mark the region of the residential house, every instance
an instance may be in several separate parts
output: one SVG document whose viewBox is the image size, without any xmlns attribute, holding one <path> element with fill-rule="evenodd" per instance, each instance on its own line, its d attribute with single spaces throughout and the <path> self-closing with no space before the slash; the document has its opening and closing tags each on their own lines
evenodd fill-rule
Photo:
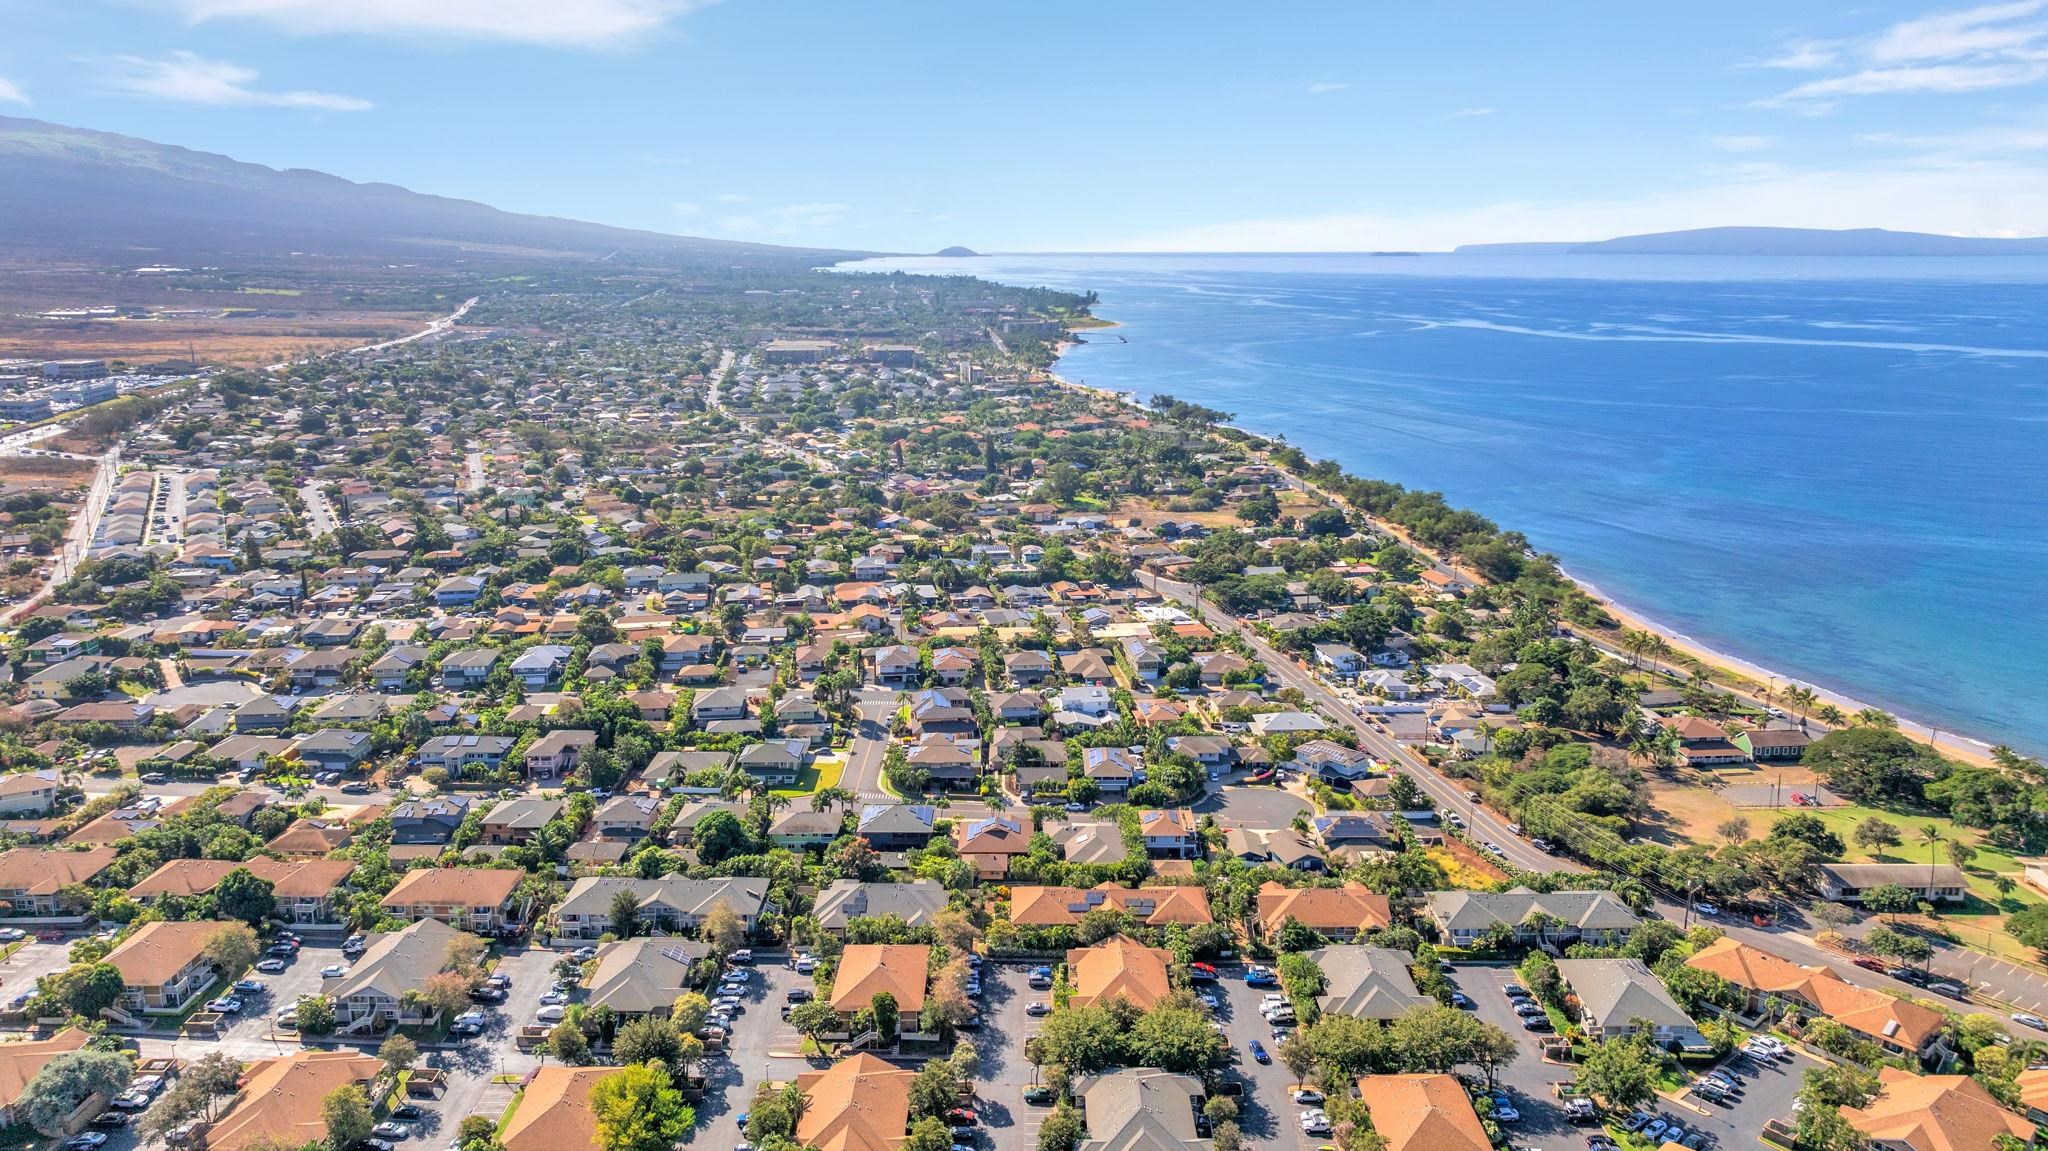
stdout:
<svg viewBox="0 0 2048 1151">
<path fill-rule="evenodd" d="M 1916 1002 L 1850 984 L 1830 968 L 1802 966 L 1725 936 L 1687 958 L 1687 964 L 1729 980 L 1746 994 L 1745 1013 L 1753 1017 L 1783 1015 L 1827 1018 L 1875 1042 L 1888 1053 L 1906 1057 L 1924 1057 L 1944 1041 L 1945 1015 Z"/>
<path fill-rule="evenodd" d="M 1276 829 L 1257 829 L 1233 827 L 1226 829 L 1226 847 L 1229 853 L 1248 863 L 1267 864 L 1291 870 L 1320 873 L 1327 870 L 1327 863 L 1316 844 L 1292 828 Z"/>
<path fill-rule="evenodd" d="M 748 712 L 748 697 L 745 689 L 737 687 L 721 687 L 697 692 L 692 699 L 691 720 L 700 727 L 713 722 L 746 719 Z"/>
<path fill-rule="evenodd" d="M 290 754 L 322 771 L 348 771 L 360 764 L 370 753 L 373 747 L 370 734 L 362 731 L 329 728 L 303 735 L 292 746 Z"/>
<path fill-rule="evenodd" d="M 87 1031 L 73 1027 L 67 1027 L 46 1039 L 24 1039 L 0 1044 L 0 1126 L 16 1127 L 26 1125 L 26 1117 L 15 1113 L 13 1109 L 22 1097 L 27 1086 L 55 1057 L 83 1050 L 93 1037 Z"/>
<path fill-rule="evenodd" d="M 580 761 L 582 754 L 597 743 L 597 733 L 589 730 L 573 729 L 556 729 L 547 732 L 528 747 L 525 756 L 525 767 L 529 778 L 543 780 L 552 779 L 571 774 Z"/>
<path fill-rule="evenodd" d="M 807 756 L 806 741 L 799 739 L 777 739 L 747 746 L 738 754 L 738 766 L 751 777 L 774 787 L 792 787 L 797 783 Z"/>
<path fill-rule="evenodd" d="M 1196 859 L 1202 855 L 1202 843 L 1199 823 L 1190 809 L 1147 809 L 1139 813 L 1140 832 L 1148 855 L 1156 859 Z"/>
<path fill-rule="evenodd" d="M 1332 856 L 1348 860 L 1399 849 L 1402 841 L 1389 816 L 1382 812 L 1341 811 L 1317 817 L 1310 821 L 1312 831 Z"/>
<path fill-rule="evenodd" d="M 342 924 L 337 901 L 345 901 L 349 894 L 343 886 L 354 867 L 354 861 L 317 859 L 277 860 L 259 856 L 245 862 L 188 858 L 169 860 L 128 890 L 129 897 L 145 905 L 151 904 L 166 895 L 193 898 L 212 892 L 227 875 L 240 868 L 271 884 L 275 903 L 274 918 L 301 928 L 337 928 Z"/>
<path fill-rule="evenodd" d="M 1559 945 L 1578 940 L 1593 946 L 1618 946 L 1626 942 L 1641 921 L 1610 891 L 1574 891 L 1538 893 L 1523 886 L 1504 892 L 1447 891 L 1429 893 L 1427 911 L 1446 941 L 1457 947 L 1472 947 L 1499 928 L 1509 929 L 1517 943 L 1541 941 Z"/>
<path fill-rule="evenodd" d="M 507 1151 L 577 1151 L 598 1146 L 598 1118 L 589 1100 L 591 1088 L 619 1070 L 612 1067 L 543 1066 L 530 1074 L 510 1119 L 506 1121 L 496 1141 Z"/>
<path fill-rule="evenodd" d="M 777 814 L 771 822 L 768 831 L 769 840 L 777 846 L 793 849 L 827 846 L 839 837 L 844 828 L 846 813 L 844 805 L 834 804 L 823 810 L 815 810 L 808 806 L 794 806 Z"/>
<path fill-rule="evenodd" d="M 441 768 L 458 777 L 473 767 L 489 770 L 497 768 L 516 745 L 516 739 L 510 736 L 478 734 L 457 734 L 432 737 L 422 744 L 417 755 L 422 768 Z"/>
<path fill-rule="evenodd" d="M 1366 658 L 1350 645 L 1339 643 L 1318 643 L 1313 645 L 1313 655 L 1317 665 L 1340 677 L 1355 676 L 1365 669 Z"/>
<path fill-rule="evenodd" d="M 1172 957 L 1170 951 L 1144 946 L 1121 933 L 1094 946 L 1070 950 L 1067 956 L 1068 979 L 1073 989 L 1068 1002 L 1075 1007 L 1102 1005 L 1119 998 L 1144 1011 L 1165 1000 L 1172 992 L 1169 974 Z"/>
<path fill-rule="evenodd" d="M 692 987 L 694 967 L 710 955 L 709 944 L 692 940 L 644 937 L 615 941 L 599 948 L 594 972 L 587 978 L 589 1008 L 609 1007 L 625 1020 L 653 1015 L 667 1019 L 677 998 Z"/>
<path fill-rule="evenodd" d="M 367 1088 L 385 1071 L 381 1059 L 350 1049 L 304 1049 L 287 1056 L 257 1059 L 245 1065 L 234 1098 L 226 1110 L 203 1134 L 205 1151 L 261 1151 L 268 1148 L 299 1147 L 324 1143 L 328 1135 L 324 1100 L 345 1085 Z"/>
<path fill-rule="evenodd" d="M 1752 759 L 1761 762 L 1777 762 L 1796 761 L 1802 758 L 1812 739 L 1806 732 L 1792 728 L 1749 729 L 1737 734 L 1732 742 Z"/>
<path fill-rule="evenodd" d="M 0 816 L 9 817 L 45 814 L 56 801 L 61 783 L 58 771 L 26 771 L 0 776 Z"/>
<path fill-rule="evenodd" d="M 910 1120 L 910 1087 L 917 1073 L 893 1065 L 875 1055 L 863 1052 L 841 1061 L 824 1071 L 809 1071 L 798 1074 L 794 1084 L 807 1101 L 796 1124 L 795 1142 L 818 1151 L 893 1151 L 905 1142 Z"/>
<path fill-rule="evenodd" d="M 1053 821 L 1046 824 L 1046 834 L 1061 848 L 1063 860 L 1072 863 L 1116 864 L 1129 857 L 1129 846 L 1120 824 L 1105 820 L 1087 819 L 1069 819 L 1062 821 Z"/>
<path fill-rule="evenodd" d="M 1675 1043 L 1689 1050 L 1708 1047 L 1693 1019 L 1674 1001 L 1661 981 L 1641 960 L 1632 958 L 1607 959 L 1561 959 L 1555 962 L 1562 981 L 1579 1002 L 1579 1021 L 1588 1038 L 1597 1041 L 1632 1035 L 1640 1025 L 1648 1025 L 1658 1047 Z"/>
<path fill-rule="evenodd" d="M 453 692 L 465 692 L 482 686 L 501 655 L 501 651 L 493 646 L 456 651 L 443 658 L 439 670 L 439 679 L 443 689 Z"/>
<path fill-rule="evenodd" d="M 714 907 L 724 905 L 736 913 L 745 928 L 751 933 L 767 905 L 768 879 L 761 877 L 736 877 L 694 880 L 673 876 L 656 879 L 613 877 L 587 877 L 577 880 L 555 910 L 558 936 L 574 939 L 593 939 L 612 930 L 612 902 L 620 891 L 631 893 L 638 901 L 637 918 L 642 929 L 652 934 L 673 934 L 698 927 Z"/>
<path fill-rule="evenodd" d="M 484 817 L 482 828 L 483 842 L 494 845 L 516 845 L 528 843 L 540 829 L 563 813 L 566 804 L 560 799 L 516 798 L 502 801 Z"/>
<path fill-rule="evenodd" d="M 986 818 L 956 821 L 954 828 L 955 844 L 960 858 L 975 868 L 978 877 L 991 880 L 1006 877 L 1012 858 L 1029 852 L 1031 830 L 1025 822 L 1011 816 L 991 816 Z"/>
<path fill-rule="evenodd" d="M 934 832 L 936 808 L 926 805 L 900 804 L 870 804 L 863 807 L 856 825 L 856 833 L 878 851 L 896 851 L 925 847 Z"/>
<path fill-rule="evenodd" d="M 1821 895 L 1830 901 L 1859 904 L 1870 890 L 1882 886 L 1902 886 L 1917 899 L 1935 902 L 1963 902 L 1969 895 L 1967 878 L 1960 868 L 1950 864 L 1924 866 L 1910 863 L 1824 863 L 1818 866 L 1821 874 Z"/>
<path fill-rule="evenodd" d="M 391 826 L 391 843 L 396 844 L 420 844 L 437 845 L 449 843 L 469 813 L 470 800 L 455 796 L 439 796 L 407 801 L 393 806 L 388 813 Z"/>
<path fill-rule="evenodd" d="M 1391 925 L 1391 906 L 1386 896 L 1354 882 L 1335 887 L 1304 886 L 1290 887 L 1274 881 L 1266 881 L 1258 890 L 1257 917 L 1261 932 L 1271 940 L 1288 921 L 1292 920 L 1330 939 L 1347 941 Z"/>
<path fill-rule="evenodd" d="M 559 676 L 571 657 L 571 647 L 558 644 L 538 644 L 519 652 L 510 663 L 510 671 L 529 690 L 544 688 Z"/>
<path fill-rule="evenodd" d="M 922 676 L 921 657 L 916 648 L 900 645 L 890 645 L 871 649 L 868 653 L 868 660 L 874 682 L 882 687 L 907 688 L 914 685 Z"/>
<path fill-rule="evenodd" d="M 463 932 L 435 918 L 422 918 L 403 930 L 373 936 L 359 960 L 326 992 L 333 1003 L 338 1034 L 359 1036 L 395 1026 L 429 1025 L 438 1020 L 440 1012 L 408 996 L 449 966 L 450 946 Z"/>
<path fill-rule="evenodd" d="M 1871 1151 L 1972 1151 L 1999 1146 L 2003 1136 L 2011 1145 L 2028 1146 L 2035 1140 L 2037 1125 L 2006 1110 L 1982 1084 L 1965 1075 L 1921 1075 L 1889 1066 L 1878 1069 L 1879 1092 L 1862 1107 L 1842 1107 L 1837 1110 L 1848 1125 L 1864 1137 Z"/>
<path fill-rule="evenodd" d="M 429 918 L 478 935 L 491 935 L 517 924 L 516 889 L 526 873 L 517 869 L 457 868 L 415 868 L 404 873 L 395 887 L 381 900 L 381 905 L 395 917 L 414 922 Z"/>
<path fill-rule="evenodd" d="M 28 848 L 13 848 L 0 853 L 0 918 L 69 918 L 77 916 L 83 909 L 69 906 L 59 899 L 60 890 L 76 884 L 90 884 L 115 861 L 117 855 L 112 847 L 80 851 Z"/>
<path fill-rule="evenodd" d="M 922 1010 L 927 992 L 931 946 L 921 944 L 854 944 L 843 949 L 834 977 L 829 1003 L 842 1017 L 850 1016 L 869 1007 L 875 996 L 886 993 L 892 996 L 903 1020 L 915 1019 Z"/>
<path fill-rule="evenodd" d="M 1130 888 L 1107 882 L 1088 889 L 1065 887 L 1014 885 L 1010 891 L 1010 922 L 1022 926 L 1077 926 L 1088 912 L 1105 909 L 1129 914 L 1137 924 L 1155 928 L 1170 924 L 1194 925 L 1213 922 L 1205 890 L 1197 886 L 1161 886 Z"/>
<path fill-rule="evenodd" d="M 1356 1091 L 1387 1151 L 1491 1151 L 1492 1142 L 1477 1115 L 1464 1085 L 1453 1075 L 1428 1073 L 1371 1075 L 1358 1079 Z"/>
<path fill-rule="evenodd" d="M 841 878 L 828 886 L 814 899 L 813 916 L 822 931 L 843 937 L 851 920 L 892 916 L 912 927 L 928 926 L 949 901 L 945 888 L 933 880 L 919 879 L 906 883 L 873 883 Z"/>
<path fill-rule="evenodd" d="M 1140 754 L 1124 747 L 1088 747 L 1083 750 L 1082 772 L 1084 777 L 1094 781 L 1105 795 L 1120 796 L 1135 782 L 1142 782 L 1144 775 Z"/>
<path fill-rule="evenodd" d="M 1323 1015 L 1338 1014 L 1389 1023 L 1410 1013 L 1436 1006 L 1437 1000 L 1418 991 L 1412 973 L 1413 956 L 1405 951 L 1382 947 L 1346 946 L 1320 948 L 1306 953 L 1323 973 L 1325 992 L 1316 999 Z"/>
<path fill-rule="evenodd" d="M 1116 1069 L 1099 1075 L 1080 1077 L 1073 1082 L 1073 1092 L 1083 1105 L 1087 1134 L 1078 1151 L 1206 1151 L 1212 1144 L 1203 1134 L 1207 1124 L 1197 1122 L 1204 1102 L 1204 1087 L 1198 1078 L 1154 1069 Z"/>
<path fill-rule="evenodd" d="M 175 1014 L 215 984 L 219 973 L 203 952 L 210 937 L 232 924 L 220 921 L 160 921 L 143 924 L 105 956 L 104 962 L 115 967 L 122 975 L 123 991 L 109 1017 L 125 1023 L 120 1014 Z"/>
<path fill-rule="evenodd" d="M 1295 748 L 1293 762 L 1306 773 L 1312 773 L 1333 781 L 1354 781 L 1365 777 L 1372 773 L 1374 759 L 1363 751 L 1347 747 L 1326 739 L 1316 739 L 1304 742 Z"/>
</svg>

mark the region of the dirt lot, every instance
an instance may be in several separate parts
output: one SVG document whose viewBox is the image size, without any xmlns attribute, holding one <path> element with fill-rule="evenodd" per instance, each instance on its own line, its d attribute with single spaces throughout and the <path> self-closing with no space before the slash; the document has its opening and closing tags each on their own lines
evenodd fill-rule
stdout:
<svg viewBox="0 0 2048 1151">
<path fill-rule="evenodd" d="M 91 461 L 46 456 L 0 456 L 0 491 L 58 491 L 82 489 L 90 482 L 96 465 Z"/>
</svg>

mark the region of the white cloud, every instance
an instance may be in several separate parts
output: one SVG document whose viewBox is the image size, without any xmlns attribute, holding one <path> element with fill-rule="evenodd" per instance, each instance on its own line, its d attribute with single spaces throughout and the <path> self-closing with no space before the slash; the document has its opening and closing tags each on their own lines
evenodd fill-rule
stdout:
<svg viewBox="0 0 2048 1151">
<path fill-rule="evenodd" d="M 1764 135 L 1720 135 L 1711 137 L 1708 142 L 1719 150 L 1734 153 L 1744 153 L 1765 150 L 1773 147 L 1776 143 L 1775 137 Z"/>
<path fill-rule="evenodd" d="M 2026 86 L 2048 79 L 2048 18 L 2035 19 L 2048 10 L 2048 0 L 2018 0 L 1935 14 L 1899 22 L 1871 36 L 1837 45 L 1802 44 L 1770 65 L 1816 69 L 1840 63 L 1854 70 L 1800 84 L 1782 94 L 1753 102 L 1756 106 L 1812 113 L 1827 113 L 1847 96 L 1962 93 Z"/>
<path fill-rule="evenodd" d="M 1054 244 L 1064 250 L 1183 251 L 1315 251 L 1444 250 L 1460 244 L 1511 241 L 1585 241 L 1630 234 L 1729 225 L 1835 228 L 1878 227 L 1969 235 L 2039 236 L 2048 217 L 2048 163 L 2005 160 L 1959 161 L 1916 156 L 1878 167 L 1796 171 L 1769 164 L 1733 164 L 1708 171 L 1696 186 L 1630 199 L 1520 200 L 1416 212 L 1352 211 L 1309 216 L 1250 218 L 1125 236 L 1105 244 Z"/>
<path fill-rule="evenodd" d="M 1792 70 L 1813 70 L 1827 67 L 1835 63 L 1839 56 L 1836 46 L 1821 42 L 1810 41 L 1792 44 L 1779 56 L 1757 62 L 1752 66 L 1759 67 Z"/>
<path fill-rule="evenodd" d="M 256 20 L 294 34 L 354 33 L 408 38 L 430 37 L 517 42 L 576 47 L 616 47 L 632 42 L 712 0 L 152 0 L 156 4 L 174 9 L 191 22 L 231 19 Z"/>
<path fill-rule="evenodd" d="M 100 82 L 111 91 L 180 103 L 216 106 L 284 107 L 334 111 L 361 111 L 374 107 L 369 101 L 346 95 L 307 90 L 263 91 L 248 86 L 260 77 L 258 71 L 225 61 L 208 60 L 188 51 L 175 51 L 161 60 L 122 55 L 108 58 Z"/>
<path fill-rule="evenodd" d="M 1316 82 L 1308 85 L 1307 92 L 1311 95 L 1332 93 L 1349 89 L 1352 85 L 1348 82 Z"/>
<path fill-rule="evenodd" d="M 30 103 L 25 91 L 20 85 L 4 77 L 0 77 L 0 103 L 11 103 L 25 105 Z"/>
<path fill-rule="evenodd" d="M 1447 115 L 1445 119 L 1458 119 L 1490 116 L 1495 114 L 1497 110 L 1490 107 L 1468 107 L 1453 112 Z"/>
</svg>

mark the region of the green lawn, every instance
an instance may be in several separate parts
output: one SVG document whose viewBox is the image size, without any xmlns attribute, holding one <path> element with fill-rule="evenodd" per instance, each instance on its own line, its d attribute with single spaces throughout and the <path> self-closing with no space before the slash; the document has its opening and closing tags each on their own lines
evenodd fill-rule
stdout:
<svg viewBox="0 0 2048 1151">
<path fill-rule="evenodd" d="M 821 763 L 815 760 L 801 767 L 795 787 L 774 789 L 774 794 L 793 797 L 810 795 L 822 789 L 837 786 L 845 765 L 844 758 L 826 760 Z"/>
</svg>

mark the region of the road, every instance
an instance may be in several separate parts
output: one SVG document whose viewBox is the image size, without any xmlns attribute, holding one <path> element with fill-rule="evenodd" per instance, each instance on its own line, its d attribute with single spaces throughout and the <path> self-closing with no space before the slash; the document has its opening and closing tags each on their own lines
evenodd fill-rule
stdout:
<svg viewBox="0 0 2048 1151">
<path fill-rule="evenodd" d="M 337 520 L 330 502 L 316 481 L 308 480 L 299 490 L 299 494 L 306 504 L 310 536 L 315 538 L 332 533 L 337 525 Z"/>
<path fill-rule="evenodd" d="M 736 364 L 737 354 L 733 349 L 726 349 L 722 353 L 718 367 L 711 375 L 711 382 L 707 396 L 707 407 L 713 410 L 723 410 L 723 400 L 721 392 L 723 377 Z"/>
<path fill-rule="evenodd" d="M 48 597 L 57 586 L 68 580 L 90 545 L 111 495 L 123 450 L 118 442 L 101 457 L 93 479 L 67 531 L 63 545 L 52 561 L 46 578 L 34 594 L 0 614 L 0 623 L 12 624 Z"/>
<path fill-rule="evenodd" d="M 336 355 L 378 351 L 424 339 L 448 331 L 479 301 L 480 297 L 471 297 L 447 316 L 431 320 L 425 328 L 412 334 L 386 341 L 346 349 L 323 355 Z M 284 370 L 296 364 L 308 362 L 308 358 L 283 361 L 269 366 L 266 370 L 273 371 Z"/>
<path fill-rule="evenodd" d="M 486 484 L 486 474 L 481 450 L 469 450 L 465 457 L 465 489 L 472 492 L 481 490 Z"/>
<path fill-rule="evenodd" d="M 1464 787 L 1440 775 L 1406 747 L 1357 716 L 1331 689 L 1240 621 L 1221 611 L 1211 611 L 1200 601 L 1193 584 L 1149 577 L 1144 579 L 1160 593 L 1179 602 L 1203 622 L 1231 630 L 1243 638 L 1280 684 L 1299 690 L 1312 705 L 1358 736 L 1365 749 L 1399 768 L 1429 795 L 1439 813 L 1457 812 L 1467 821 L 1470 834 L 1476 839 L 1501 846 L 1509 863 L 1528 871 L 1588 870 L 1579 864 L 1548 855 L 1508 830 L 1508 820 L 1467 799 Z"/>
<path fill-rule="evenodd" d="M 892 802 L 896 798 L 882 788 L 882 771 L 890 736 L 891 720 L 897 706 L 894 692 L 885 697 L 866 692 L 857 701 L 855 707 L 861 719 L 850 747 L 840 786 L 853 790 L 862 803 Z"/>
</svg>

